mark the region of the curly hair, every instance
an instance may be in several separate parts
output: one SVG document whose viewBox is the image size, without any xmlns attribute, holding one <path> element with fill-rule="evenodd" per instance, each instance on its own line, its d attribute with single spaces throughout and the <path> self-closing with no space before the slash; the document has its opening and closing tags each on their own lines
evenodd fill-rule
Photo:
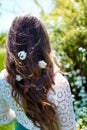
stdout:
<svg viewBox="0 0 87 130">
<path fill-rule="evenodd" d="M 51 48 L 50 46 L 48 34 L 46 29 L 42 22 L 37 18 L 33 16 L 29 15 L 22 15 L 24 16 L 19 16 L 15 18 L 11 26 L 8 34 L 7 43 L 6 48 L 7 46 L 6 59 L 6 67 L 8 74 L 7 79 L 10 84 L 11 84 L 12 88 L 12 95 L 15 100 L 22 106 L 28 118 L 32 120 L 34 124 L 42 130 L 59 130 L 58 127 L 58 118 L 57 120 L 55 109 L 56 109 L 55 105 L 48 101 L 47 96 L 49 89 L 52 89 L 52 84 L 54 84 L 53 77 L 54 79 L 53 64 L 50 57 Z M 21 60 L 18 56 L 19 51 L 25 51 L 27 55 L 25 59 Z M 42 69 L 38 64 L 39 60 L 40 61 L 43 60 L 47 63 L 46 67 Z M 23 78 L 19 81 L 16 80 L 16 79 L 16 75 L 19 75 Z"/>
</svg>

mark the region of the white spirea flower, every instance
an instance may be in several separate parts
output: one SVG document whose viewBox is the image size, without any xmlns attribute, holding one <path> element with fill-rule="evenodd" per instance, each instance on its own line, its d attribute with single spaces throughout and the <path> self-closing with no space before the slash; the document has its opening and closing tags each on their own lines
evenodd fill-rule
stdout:
<svg viewBox="0 0 87 130">
<path fill-rule="evenodd" d="M 47 63 L 43 60 L 41 61 L 39 61 L 38 64 L 40 68 L 44 69 L 46 67 Z"/>
<path fill-rule="evenodd" d="M 16 79 L 17 81 L 21 81 L 22 79 L 23 78 L 19 75 L 16 75 Z"/>
<path fill-rule="evenodd" d="M 18 56 L 20 60 L 24 60 L 26 58 L 27 54 L 25 51 L 20 51 L 19 53 L 18 51 Z"/>
</svg>

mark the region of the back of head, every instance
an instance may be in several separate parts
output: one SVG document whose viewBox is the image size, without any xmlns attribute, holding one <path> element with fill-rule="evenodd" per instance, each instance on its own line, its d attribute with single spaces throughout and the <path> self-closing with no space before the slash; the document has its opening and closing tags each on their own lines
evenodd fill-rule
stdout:
<svg viewBox="0 0 87 130">
<path fill-rule="evenodd" d="M 39 124 L 41 129 L 45 130 L 45 128 L 49 130 L 56 130 L 55 125 L 56 124 L 51 122 L 56 122 L 55 119 L 55 112 L 53 108 L 51 103 L 47 100 L 47 93 L 51 87 L 51 86 L 53 82 L 53 65 L 50 58 L 50 54 L 51 50 L 49 42 L 49 38 L 46 29 L 42 23 L 39 19 L 33 16 L 27 15 L 23 15 L 25 16 L 20 16 L 15 18 L 13 22 L 8 35 L 7 44 L 7 51 L 6 66 L 8 74 L 7 80 L 12 86 L 13 92 L 12 90 L 12 95 L 18 103 L 20 103 L 19 99 L 21 100 L 21 104 L 25 111 L 27 116 L 33 121 L 35 125 Z M 38 64 L 42 62 L 42 65 Z"/>
</svg>

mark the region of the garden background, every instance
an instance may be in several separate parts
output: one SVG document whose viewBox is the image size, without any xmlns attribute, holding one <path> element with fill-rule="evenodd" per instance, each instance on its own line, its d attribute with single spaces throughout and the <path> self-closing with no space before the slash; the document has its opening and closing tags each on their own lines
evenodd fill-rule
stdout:
<svg viewBox="0 0 87 130">
<path fill-rule="evenodd" d="M 70 72 L 66 76 L 69 81 L 71 87 L 73 102 L 76 120 L 77 122 L 77 130 L 87 130 L 87 0 L 53 0 L 49 1 L 45 0 L 45 4 L 43 6 L 43 3 L 39 0 L 33 0 L 34 4 L 35 4 L 35 8 L 32 9 L 35 11 L 36 7 L 38 8 L 39 16 L 45 24 L 48 30 L 49 35 L 51 44 L 53 49 L 55 52 L 62 66 L 62 70 L 66 72 Z M 5 67 L 4 63 L 5 59 L 5 45 L 6 41 L 7 31 L 0 31 L 0 71 Z M 15 129 L 15 125 L 16 123 L 15 122 L 8 125 L 2 126 L 0 126 L 0 130 L 13 130 Z M 50 2 L 50 5 L 49 10 L 45 7 L 47 2 Z M 0 0 L 0 9 L 1 9 L 3 4 L 3 0 Z M 20 7 L 19 5 L 19 10 L 23 10 Z M 15 13 L 15 11 L 14 11 L 10 13 Z M 2 14 L 1 12 L 0 16 L 0 18 Z M 8 4 L 8 0 L 6 1 Z M 26 4 L 30 4 L 30 1 L 29 3 Z M 16 5 L 18 4 L 16 3 L 15 3 Z"/>
</svg>

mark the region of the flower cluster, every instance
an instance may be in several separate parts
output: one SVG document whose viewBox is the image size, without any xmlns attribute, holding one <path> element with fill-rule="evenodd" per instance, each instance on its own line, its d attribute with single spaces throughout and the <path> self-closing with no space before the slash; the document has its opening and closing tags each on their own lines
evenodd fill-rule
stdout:
<svg viewBox="0 0 87 130">
<path fill-rule="evenodd" d="M 22 79 L 22 77 L 21 76 L 17 74 L 16 76 L 16 80 L 19 81 L 23 80 Z"/>
<path fill-rule="evenodd" d="M 27 56 L 27 53 L 24 51 L 20 51 L 19 53 L 18 51 L 18 56 L 20 60 L 25 60 Z M 39 67 L 42 69 L 46 68 L 47 64 L 44 60 L 42 60 L 38 62 Z M 21 76 L 17 74 L 16 76 L 16 80 L 19 81 L 23 80 L 22 79 L 22 77 Z"/>
<path fill-rule="evenodd" d="M 28 54 L 24 51 L 20 51 L 19 53 L 18 51 L 18 56 L 20 60 L 25 60 L 27 55 Z M 43 69 L 46 67 L 47 63 L 43 60 L 42 60 L 38 62 L 39 67 Z"/>
<path fill-rule="evenodd" d="M 40 68 L 44 69 L 46 67 L 47 63 L 43 60 L 41 61 L 39 61 L 38 64 Z"/>
<path fill-rule="evenodd" d="M 20 51 L 19 53 L 18 51 L 18 56 L 20 60 L 25 60 L 25 59 L 27 55 L 28 54 L 24 51 Z"/>
</svg>

